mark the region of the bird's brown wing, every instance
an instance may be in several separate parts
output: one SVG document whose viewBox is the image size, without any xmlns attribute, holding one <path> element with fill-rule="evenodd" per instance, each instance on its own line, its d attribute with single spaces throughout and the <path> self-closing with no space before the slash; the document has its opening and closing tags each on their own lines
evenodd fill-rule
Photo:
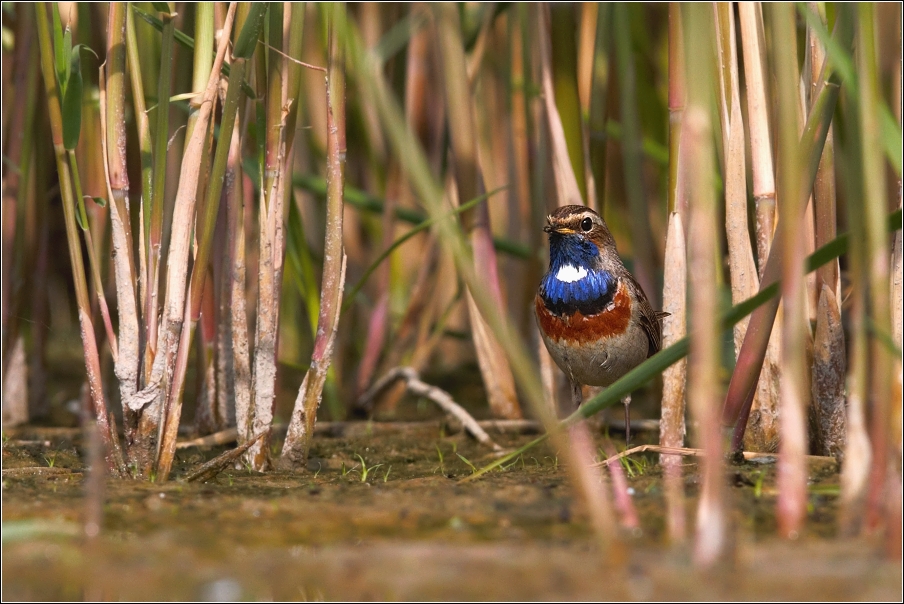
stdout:
<svg viewBox="0 0 904 604">
<path fill-rule="evenodd" d="M 647 336 L 649 345 L 648 350 L 648 358 L 660 351 L 662 344 L 662 318 L 669 315 L 669 313 L 654 311 L 642 289 L 638 283 L 631 277 L 632 284 L 638 294 L 636 297 L 638 301 L 640 310 L 640 324 Z"/>
</svg>

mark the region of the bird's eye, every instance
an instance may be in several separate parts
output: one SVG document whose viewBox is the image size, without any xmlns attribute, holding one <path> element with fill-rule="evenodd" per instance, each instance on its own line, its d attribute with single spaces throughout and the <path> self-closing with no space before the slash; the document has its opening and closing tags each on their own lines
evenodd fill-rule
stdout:
<svg viewBox="0 0 904 604">
<path fill-rule="evenodd" d="M 592 219 L 588 217 L 583 219 L 581 223 L 581 227 L 584 232 L 588 232 L 592 230 L 593 224 Z"/>
</svg>

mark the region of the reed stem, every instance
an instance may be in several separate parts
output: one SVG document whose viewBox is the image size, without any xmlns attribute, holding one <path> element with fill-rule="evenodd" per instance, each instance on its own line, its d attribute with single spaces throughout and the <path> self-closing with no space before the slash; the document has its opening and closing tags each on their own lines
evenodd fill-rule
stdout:
<svg viewBox="0 0 904 604">
<path fill-rule="evenodd" d="M 101 375 L 100 361 L 91 314 L 85 270 L 79 240 L 75 212 L 77 205 L 72 185 L 72 176 L 63 143 L 63 127 L 59 87 L 54 66 L 54 55 L 47 18 L 47 7 L 44 2 L 35 6 L 44 87 L 50 120 L 56 164 L 59 176 L 70 261 L 72 267 L 81 336 L 85 359 L 89 391 L 98 425 L 104 444 L 104 457 L 109 471 L 117 476 L 122 472 L 123 464 L 115 425 L 106 407 Z"/>
</svg>

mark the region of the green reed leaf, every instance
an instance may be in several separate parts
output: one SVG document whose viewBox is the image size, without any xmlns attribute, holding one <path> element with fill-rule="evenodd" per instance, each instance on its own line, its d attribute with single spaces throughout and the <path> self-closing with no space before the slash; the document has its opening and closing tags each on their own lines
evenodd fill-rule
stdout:
<svg viewBox="0 0 904 604">
<path fill-rule="evenodd" d="M 268 8 L 268 3 L 264 2 L 253 2 L 247 18 L 234 47 L 233 52 L 234 57 L 247 59 L 251 57 L 257 45 L 257 43 L 263 24 L 263 18 Z"/>
<path fill-rule="evenodd" d="M 71 56 L 68 81 L 63 97 L 62 105 L 63 129 L 63 139 L 64 149 L 73 150 L 78 143 L 81 128 L 83 81 L 80 68 L 80 55 L 79 50 L 82 45 L 78 45 L 70 52 Z"/>
<path fill-rule="evenodd" d="M 71 31 L 67 30 L 65 35 L 63 30 L 58 3 L 51 3 L 54 57 L 55 61 L 55 67 L 61 91 L 64 91 L 68 81 L 70 52 L 71 44 Z M 68 47 L 67 49 L 66 34 L 68 34 Z"/>
</svg>

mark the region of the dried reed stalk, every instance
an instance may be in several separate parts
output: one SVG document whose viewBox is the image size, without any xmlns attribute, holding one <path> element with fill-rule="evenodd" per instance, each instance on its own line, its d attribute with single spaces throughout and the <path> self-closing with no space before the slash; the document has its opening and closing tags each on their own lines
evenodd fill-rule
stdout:
<svg viewBox="0 0 904 604">
<path fill-rule="evenodd" d="M 705 453 L 703 464 L 703 484 L 697 515 L 696 538 L 694 557 L 697 564 L 706 567 L 714 565 L 725 553 L 727 546 L 726 526 L 727 522 L 722 481 L 722 446 L 717 410 L 719 392 L 717 375 L 719 359 L 717 334 L 714 330 L 699 327 L 690 334 L 691 344 L 688 362 L 688 398 L 692 412 L 699 425 L 699 437 Z M 709 142 L 710 128 L 704 106 L 692 100 L 688 104 L 682 129 L 682 139 L 690 148 L 695 175 L 691 183 L 690 223 L 688 231 L 688 262 L 695 268 L 689 275 L 689 323 L 703 327 L 716 313 L 716 270 L 713 251 L 717 247 L 713 191 L 706 175 L 712 174 L 713 167 L 709 159 Z M 687 54 L 690 61 L 697 53 L 690 51 Z M 693 37 L 685 36 L 689 42 Z"/>
<path fill-rule="evenodd" d="M 818 305 L 816 327 L 813 346 L 813 361 L 811 382 L 812 404 L 811 410 L 814 415 L 816 452 L 821 455 L 831 455 L 839 458 L 843 457 L 846 429 L 844 377 L 846 373 L 846 361 L 841 310 L 834 293 L 827 284 L 823 284 Z"/>
<path fill-rule="evenodd" d="M 760 3 L 738 3 L 738 11 L 744 60 L 748 125 L 750 136 L 752 187 L 755 204 L 755 237 L 758 267 L 758 277 L 762 278 L 773 240 L 776 216 L 775 178 L 773 166 L 770 122 L 769 117 L 769 94 L 764 77 L 765 61 L 762 9 Z M 746 431 L 744 447 L 756 450 L 775 450 L 778 442 L 778 410 L 781 352 L 781 315 L 774 320 L 751 406 L 751 422 Z M 736 355 L 740 356 L 740 350 L 736 340 Z"/>
<path fill-rule="evenodd" d="M 769 255 L 774 232 L 776 211 L 775 180 L 772 157 L 771 130 L 769 124 L 769 94 L 766 87 L 764 37 L 761 2 L 742 2 L 737 4 L 743 51 L 751 151 L 752 187 L 756 211 L 756 240 L 759 275 L 762 279 L 766 260 Z"/>
<path fill-rule="evenodd" d="M 748 229 L 745 139 L 740 100 L 737 48 L 733 8 L 729 3 L 714 3 L 714 22 L 716 27 L 717 53 L 719 72 L 719 101 L 723 155 L 722 159 L 725 188 L 726 228 L 732 303 L 737 304 L 755 294 L 759 285 L 756 266 L 750 244 L 750 235 Z M 743 320 L 734 327 L 735 354 L 739 353 L 749 320 Z"/>
<path fill-rule="evenodd" d="M 90 303 L 75 214 L 78 202 L 75 198 L 72 184 L 73 180 L 63 140 L 63 126 L 59 86 L 54 65 L 54 55 L 47 18 L 47 5 L 42 3 L 36 6 L 38 33 L 44 89 L 47 101 L 65 220 L 69 252 L 75 286 L 80 330 L 85 359 L 89 391 L 99 429 L 104 442 L 104 458 L 111 473 L 120 474 L 123 467 L 122 457 L 115 425 L 107 409 L 103 389 L 99 354 L 90 309 Z"/>
<path fill-rule="evenodd" d="M 901 545 L 904 538 L 904 528 L 901 520 L 904 495 L 904 480 L 901 468 L 890 463 L 887 479 L 889 483 L 888 492 L 891 503 L 886 510 L 886 556 L 890 559 L 901 559 Z M 895 235 L 891 260 L 891 287 L 892 339 L 900 351 L 902 347 L 902 299 L 902 282 L 904 282 L 904 259 L 902 259 L 902 229 L 898 229 Z M 904 413 L 901 393 L 904 380 L 904 364 L 899 356 L 892 384 L 897 390 L 897 396 L 892 396 L 889 417 L 900 419 Z M 891 429 L 890 442 L 894 452 L 899 454 L 904 448 L 904 431 L 899 420 Z M 898 208 L 902 208 L 903 192 L 899 183 L 898 196 Z"/>
<path fill-rule="evenodd" d="M 15 426 L 27 423 L 30 416 L 29 412 L 28 371 L 25 348 L 25 338 L 23 334 L 19 334 L 13 341 L 4 347 L 6 365 L 4 368 L 2 386 L 2 425 L 6 427 Z"/>
<path fill-rule="evenodd" d="M 207 138 L 209 124 L 216 99 L 220 71 L 227 49 L 236 7 L 231 3 L 224 27 L 224 33 L 220 39 L 213 69 L 202 98 L 196 126 L 190 137 L 182 160 L 180 178 L 176 196 L 166 275 L 166 286 L 163 307 L 163 320 L 158 331 L 158 349 L 147 386 L 133 398 L 133 412 L 149 407 L 142 415 L 142 424 L 147 417 L 147 428 L 139 428 L 143 447 L 152 442 L 157 452 L 157 477 L 165 481 L 171 468 L 178 419 L 181 415 L 181 376 L 185 370 L 190 340 L 190 328 L 183 330 L 186 320 L 190 322 L 188 290 L 188 266 L 195 220 L 195 210 L 201 166 L 201 158 Z M 161 430 L 158 443 L 153 441 L 151 427 Z"/>
<path fill-rule="evenodd" d="M 663 282 L 663 310 L 668 314 L 663 321 L 663 347 L 669 347 L 686 336 L 687 274 L 686 221 L 681 218 L 688 215 L 689 205 L 686 168 L 691 158 L 688 149 L 679 145 L 686 102 L 684 47 L 680 6 L 675 2 L 669 4 L 669 166 L 668 203 L 670 210 L 666 242 Z M 659 437 L 660 446 L 683 447 L 686 433 L 685 413 L 686 405 L 687 361 L 683 358 L 663 372 L 663 388 Z M 660 455 L 660 464 L 664 467 L 669 540 L 673 543 L 683 543 L 686 534 L 684 491 L 680 462 L 671 456 Z"/>
<path fill-rule="evenodd" d="M 320 310 L 310 368 L 306 373 L 297 395 L 288 431 L 278 466 L 285 468 L 302 468 L 306 462 L 320 401 L 333 353 L 340 314 L 342 297 L 345 283 L 346 255 L 342 244 L 346 146 L 345 91 L 345 51 L 338 32 L 346 31 L 346 8 L 343 3 L 329 8 L 329 29 L 326 108 L 327 112 L 327 211 L 323 274 L 321 287 Z"/>
<path fill-rule="evenodd" d="M 783 373 L 781 380 L 779 462 L 777 472 L 779 495 L 777 503 L 778 530 L 782 536 L 793 539 L 798 536 L 805 518 L 807 498 L 806 489 L 807 475 L 805 457 L 807 451 L 806 412 L 809 401 L 809 374 L 806 353 L 808 330 L 806 291 L 804 276 L 805 242 L 801 236 L 804 229 L 804 206 L 808 195 L 801 195 L 800 170 L 803 162 L 797 142 L 797 80 L 795 70 L 790 61 L 776 61 L 776 86 L 778 99 L 779 153 L 783 168 L 778 175 L 778 196 L 782 201 L 779 228 L 783 252 L 781 293 L 784 313 L 782 336 Z M 793 29 L 794 9 L 790 6 L 771 6 L 770 11 L 774 57 L 787 56 L 796 46 L 796 37 Z"/>
<path fill-rule="evenodd" d="M 163 27 L 162 32 L 155 129 L 153 147 L 152 184 L 143 197 L 145 248 L 142 260 L 144 271 L 141 279 L 146 292 L 144 300 L 145 344 L 144 374 L 146 379 L 150 374 L 157 351 L 161 272 L 164 240 L 164 197 L 166 184 L 167 160 L 169 141 L 169 102 L 173 56 L 173 42 L 175 26 L 172 14 L 162 13 Z M 196 44 L 194 77 L 199 86 L 192 90 L 201 90 L 209 77 L 211 40 L 203 32 L 212 31 L 212 12 L 209 3 L 200 3 L 196 15 Z M 208 69 L 199 66 L 199 59 Z M 197 118 L 197 109 L 191 112 Z"/>
<path fill-rule="evenodd" d="M 681 216 L 679 212 L 670 213 L 666 247 L 664 275 L 664 311 L 670 313 L 663 321 L 663 347 L 669 347 L 686 336 L 687 300 L 687 253 Z M 687 361 L 683 358 L 663 372 L 663 389 L 659 438 L 660 445 L 668 447 L 683 447 L 686 433 L 685 417 L 687 378 Z M 670 540 L 674 543 L 683 541 L 685 534 L 684 492 L 680 464 L 674 457 L 661 455 L 659 463 L 665 467 L 666 495 L 668 510 L 667 518 Z"/>
<path fill-rule="evenodd" d="M 538 332 L 536 339 L 541 381 L 543 390 L 543 397 L 549 414 L 554 417 L 558 414 L 557 395 L 562 386 L 563 375 L 554 362 Z"/>
<path fill-rule="evenodd" d="M 269 16 L 269 32 L 266 71 L 258 71 L 258 77 L 266 79 L 258 80 L 258 95 L 264 94 L 266 110 L 266 128 L 263 170 L 261 175 L 260 206 L 258 215 L 259 235 L 259 250 L 258 303 L 252 371 L 252 401 L 250 423 L 240 433 L 249 438 L 261 432 L 271 424 L 276 391 L 277 367 L 277 351 L 280 283 L 284 258 L 284 192 L 286 173 L 287 108 L 282 103 L 284 82 L 283 64 L 287 61 L 276 52 L 283 47 L 283 4 L 271 4 Z M 266 436 L 253 444 L 244 454 L 245 461 L 258 471 L 268 470 L 271 464 L 269 440 Z"/>
<path fill-rule="evenodd" d="M 87 253 L 89 261 L 89 268 L 97 306 L 92 306 L 92 310 L 99 310 L 112 357 L 115 364 L 118 354 L 117 339 L 113 329 L 112 321 L 104 290 L 101 274 L 101 262 L 99 256 L 99 244 L 92 235 L 91 222 L 87 215 L 76 154 L 74 148 L 66 148 L 66 154 L 71 168 L 73 191 L 78 204 L 77 212 L 81 218 L 79 225 L 85 239 Z M 69 82 L 74 88 L 77 83 Z M 75 79 L 76 76 L 74 72 L 71 79 Z M 81 80 L 77 84 L 81 87 Z M 78 78 L 82 78 L 79 73 Z"/>
<path fill-rule="evenodd" d="M 640 528 L 640 522 L 628 485 L 624 469 L 621 464 L 607 464 L 611 478 L 614 504 L 620 515 L 622 527 L 631 531 Z M 610 458 L 618 453 L 611 439 L 607 438 L 603 440 L 602 449 L 606 455 Z"/>
<path fill-rule="evenodd" d="M 215 274 L 219 275 L 224 254 L 223 241 L 216 233 L 214 237 L 211 259 L 202 295 L 199 322 L 200 326 L 196 360 L 199 370 L 196 380 L 197 386 L 197 397 L 194 421 L 195 430 L 202 434 L 210 433 L 228 427 L 228 410 L 219 408 L 219 402 L 223 400 L 220 394 L 222 382 L 218 379 L 221 374 L 217 348 L 222 331 L 220 327 L 228 324 L 220 319 L 216 303 L 220 290 L 216 285 Z M 220 217 L 223 213 L 221 210 L 217 220 L 218 231 L 222 230 Z"/>
<path fill-rule="evenodd" d="M 881 341 L 883 335 L 886 339 L 892 328 L 889 287 L 890 257 L 884 219 L 889 207 L 885 183 L 885 160 L 877 142 L 881 136 L 878 111 L 881 97 L 878 71 L 876 21 L 876 5 L 857 5 L 857 31 L 856 35 L 858 82 L 858 116 L 860 123 L 860 149 L 862 165 L 862 194 L 866 241 L 865 265 L 871 338 L 869 345 L 869 367 L 870 437 L 872 448 L 872 458 L 867 513 L 868 528 L 879 528 L 886 520 L 886 508 L 891 486 L 887 479 L 891 471 L 900 474 L 901 451 L 892 439 L 892 426 L 897 425 L 901 416 L 892 413 L 901 407 L 891 401 L 900 401 L 901 391 L 894 385 L 893 370 L 900 361 L 900 352 L 893 353 L 890 347 Z"/>
<path fill-rule="evenodd" d="M 581 199 L 587 201 L 588 195 L 586 187 L 583 134 L 584 129 L 578 87 L 578 77 L 577 36 L 580 32 L 580 26 L 577 22 L 577 12 L 579 5 L 559 3 L 549 3 L 544 6 L 549 18 L 550 63 L 556 67 L 550 71 L 554 89 L 554 96 L 549 99 L 557 108 L 565 137 L 569 163 L 579 188 Z"/>
<path fill-rule="evenodd" d="M 433 5 L 439 52 L 445 73 L 443 80 L 449 124 L 454 124 L 450 132 L 457 195 L 450 195 L 456 206 L 483 194 L 483 182 L 478 161 L 478 145 L 473 100 L 468 80 L 458 11 L 453 4 Z M 517 401 L 512 373 L 506 356 L 469 292 L 467 301 L 473 339 L 476 353 L 491 410 L 496 417 L 514 419 L 522 417 Z M 474 266 L 479 272 L 496 305 L 504 308 L 495 252 L 493 247 L 487 206 L 485 201 L 462 217 L 465 230 L 469 235 L 474 257 Z"/>
<path fill-rule="evenodd" d="M 680 146 L 687 147 L 689 176 L 688 265 L 695 267 L 689 274 L 689 323 L 695 327 L 690 336 L 690 352 L 688 358 L 688 399 L 692 413 L 699 425 L 698 436 L 705 453 L 702 465 L 702 486 L 697 516 L 694 558 L 696 564 L 703 567 L 713 566 L 724 557 L 729 547 L 723 473 L 723 448 L 718 417 L 719 383 L 719 344 L 717 331 L 706 326 L 717 313 L 717 242 L 716 203 L 711 176 L 715 168 L 712 162 L 712 132 L 709 120 L 711 98 L 709 92 L 711 81 L 706 75 L 712 72 L 708 58 L 709 45 L 712 41 L 705 7 L 694 6 L 682 11 L 686 61 L 685 74 L 692 69 L 701 76 L 688 82 L 688 101 L 682 126 Z"/>
<path fill-rule="evenodd" d="M 602 201 L 599 197 L 591 160 L 591 120 L 596 61 L 597 33 L 600 26 L 599 14 L 600 10 L 598 3 L 585 2 L 580 5 L 579 12 L 577 51 L 577 92 L 580 105 L 583 172 L 586 183 L 586 197 L 588 206 L 598 210 Z M 605 95 L 605 86 L 601 92 Z"/>
<path fill-rule="evenodd" d="M 868 258 L 866 224 L 862 203 L 846 203 L 847 219 L 851 243 L 848 259 L 851 288 L 848 298 L 848 315 L 850 339 L 850 352 L 848 356 L 846 438 L 841 478 L 841 499 L 840 528 L 842 533 L 848 536 L 857 535 L 862 531 L 866 514 L 866 504 L 873 453 L 868 428 L 867 416 L 869 404 L 869 378 L 871 363 L 869 347 L 868 322 Z M 856 127 L 860 126 L 856 112 L 857 100 L 855 90 L 848 90 L 846 98 L 851 104 L 841 107 L 846 110 L 846 121 Z M 856 132 L 851 137 L 852 141 L 841 148 L 845 150 L 849 145 L 859 160 L 861 152 Z M 852 23 L 855 18 L 854 8 L 849 8 L 846 13 L 840 13 L 838 17 Z M 858 198 L 863 194 L 860 188 L 853 184 L 850 190 Z"/>
<path fill-rule="evenodd" d="M 669 152 L 668 206 L 670 213 L 677 213 L 685 217 L 682 222 L 685 229 L 688 225 L 686 219 L 688 210 L 687 187 L 687 175 L 684 166 L 688 159 L 682 156 L 679 144 L 686 102 L 686 88 L 684 48 L 680 4 L 672 1 L 669 5 L 669 65 L 668 70 Z M 664 288 L 664 303 L 669 290 Z M 686 236 L 686 231 L 681 235 Z"/>
<path fill-rule="evenodd" d="M 839 262 L 833 259 L 816 270 L 816 286 L 820 289 L 816 310 L 816 324 L 814 336 L 811 388 L 812 402 L 810 413 L 814 430 L 813 439 L 818 454 L 842 457 L 844 448 L 845 432 L 845 392 L 846 350 L 841 315 Z M 818 248 L 835 238 L 837 229 L 835 183 L 834 140 L 832 128 L 830 126 L 814 184 L 813 197 L 815 209 L 815 226 L 814 245 Z M 826 52 L 813 27 L 808 27 L 807 34 L 808 59 L 810 67 L 808 96 L 814 96 L 821 81 L 821 74 L 826 58 Z M 807 8 L 825 22 L 824 6 L 821 12 L 817 3 L 809 3 Z"/>
<path fill-rule="evenodd" d="M 851 348 L 847 365 L 847 407 L 844 458 L 841 475 L 840 520 L 841 532 L 847 536 L 854 536 L 861 532 L 865 515 L 865 506 L 872 456 L 867 419 L 869 357 L 867 323 L 867 311 L 864 222 L 861 209 L 848 203 L 848 223 L 853 238 L 849 256 L 852 286 L 849 299 L 850 343 Z"/>
<path fill-rule="evenodd" d="M 146 226 L 150 218 L 149 208 L 151 203 L 154 180 L 153 146 L 148 113 L 145 100 L 142 73 L 142 63 L 135 23 L 135 12 L 130 4 L 125 12 L 125 43 L 127 55 L 126 66 L 129 72 L 134 113 L 141 161 L 141 190 L 148 193 L 142 196 L 138 245 L 138 272 L 140 276 L 138 285 L 138 306 L 142 311 L 141 323 L 143 347 L 142 362 L 148 372 L 153 360 L 153 354 L 149 350 L 150 332 L 147 326 L 150 319 L 156 323 L 156 313 L 151 313 L 148 307 L 149 290 L 148 277 L 148 234 Z M 106 147 L 107 128 L 104 126 L 102 142 L 104 149 L 102 153 L 106 182 L 108 172 Z M 105 126 L 109 118 L 115 119 L 122 117 L 118 112 L 109 107 L 110 111 L 102 111 L 101 118 Z M 127 434 L 134 431 L 135 418 L 126 410 L 125 430 Z M 104 107 L 107 108 L 107 92 L 105 84 L 100 90 Z M 103 84 L 106 80 L 104 66 L 98 78 Z M 137 390 L 145 375 L 141 375 L 136 381 L 135 390 Z M 132 283 L 133 293 L 136 286 Z"/>
<path fill-rule="evenodd" d="M 551 45 L 549 37 L 549 15 L 547 5 L 542 5 L 539 9 L 539 26 L 537 41 L 539 51 L 541 87 L 551 146 L 553 173 L 557 191 L 559 192 L 558 205 L 585 205 L 579 184 L 569 161 L 567 141 L 559 112 L 555 102 L 555 93 L 552 76 Z"/>
<path fill-rule="evenodd" d="M 221 322 L 225 324 L 226 335 L 224 344 L 220 351 L 220 360 L 225 363 L 225 383 L 221 385 L 221 393 L 233 400 L 236 426 L 245 431 L 244 438 L 250 440 L 247 430 L 249 423 L 251 399 L 251 369 L 246 305 L 245 234 L 243 180 L 240 120 L 236 120 L 227 165 L 225 187 L 227 220 L 226 231 L 227 246 L 224 264 L 228 268 L 223 280 L 222 302 L 228 305 L 220 315 Z"/>
<path fill-rule="evenodd" d="M 208 265 L 231 141 L 225 137 L 221 137 L 210 169 L 206 191 L 206 198 L 199 203 L 195 223 L 196 240 L 194 261 L 184 308 L 184 319 L 180 327 L 181 331 L 172 371 L 168 376 L 168 389 L 166 409 L 157 458 L 157 475 L 159 480 L 167 480 L 174 460 L 176 440 L 181 416 L 183 388 L 194 330 L 200 317 L 205 283 L 208 279 Z M 245 23 L 236 46 L 232 61 L 226 98 L 223 108 L 221 126 L 223 132 L 232 132 L 243 93 L 242 88 L 247 58 L 253 52 L 254 44 L 245 40 L 248 30 L 255 31 L 256 25 L 252 17 Z M 225 23 L 221 40 L 221 47 L 228 40 L 235 14 L 235 6 L 231 5 Z M 215 69 L 205 92 L 205 97 L 214 89 L 209 101 L 213 103 L 218 85 L 219 67 L 215 63 Z M 202 109 L 195 133 L 201 132 L 207 122 Z M 218 54 L 219 63 L 223 60 Z M 251 51 L 245 50 L 250 45 Z"/>
<path fill-rule="evenodd" d="M 285 253 L 284 209 L 291 198 L 290 182 L 300 77 L 300 63 L 292 55 L 300 55 L 303 25 L 303 9 L 294 11 L 291 4 L 272 4 L 270 10 L 267 72 L 265 156 L 261 181 L 261 209 L 259 213 L 259 254 L 258 305 L 251 391 L 252 401 L 250 421 L 239 433 L 249 437 L 268 429 L 272 422 L 276 388 L 280 299 Z M 255 470 L 265 470 L 271 465 L 269 433 L 246 450 L 245 459 Z"/>
<path fill-rule="evenodd" d="M 113 255 L 119 325 L 119 353 L 116 358 L 115 368 L 123 411 L 123 419 L 127 458 L 130 465 L 142 475 L 149 475 L 154 458 L 157 418 L 153 413 L 142 413 L 134 400 L 140 386 L 141 340 L 136 292 L 136 276 L 133 257 L 133 243 L 128 191 L 129 187 L 126 159 L 126 131 L 125 127 L 126 7 L 120 3 L 112 3 L 109 10 L 107 43 L 108 57 L 106 64 L 99 73 L 103 156 L 109 196 Z M 141 129 L 144 120 L 139 120 L 139 133 L 145 134 Z M 135 107 L 143 110 L 143 101 Z"/>
</svg>

